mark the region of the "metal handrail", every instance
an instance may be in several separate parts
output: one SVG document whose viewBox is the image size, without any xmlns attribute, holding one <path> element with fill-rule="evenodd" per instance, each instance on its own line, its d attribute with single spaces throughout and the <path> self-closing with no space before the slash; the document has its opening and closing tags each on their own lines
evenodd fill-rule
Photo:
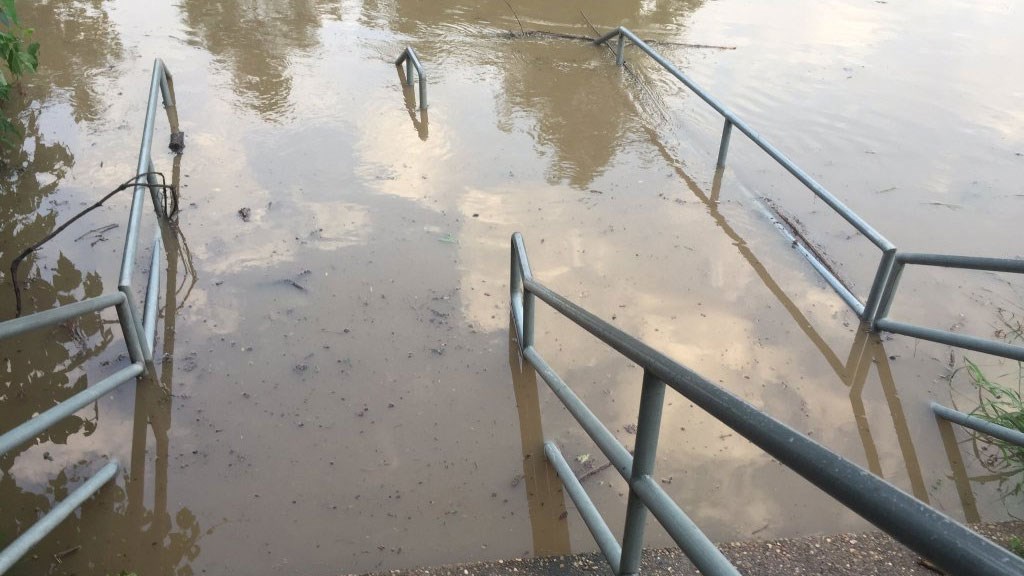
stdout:
<svg viewBox="0 0 1024 576">
<path fill-rule="evenodd" d="M 802 254 L 813 264 L 815 269 L 831 287 L 837 291 L 844 301 L 862 319 L 872 316 L 877 308 L 884 281 L 896 249 L 895 245 L 799 167 L 779 149 L 770 143 L 731 110 L 712 96 L 627 28 L 620 26 L 594 41 L 595 45 L 602 45 L 614 38 L 618 39 L 616 50 L 616 64 L 624 66 L 624 53 L 627 39 L 641 50 L 703 100 L 725 119 L 721 138 L 717 163 L 719 169 L 724 168 L 730 142 L 732 129 L 736 127 L 780 165 L 883 252 L 867 300 L 861 303 L 829 268 L 818 261 L 817 257 L 808 251 Z"/>
<path fill-rule="evenodd" d="M 0 553 L 0 575 L 8 570 L 36 544 L 52 531 L 65 519 L 69 516 L 90 497 L 115 476 L 120 464 L 116 460 L 112 460 L 102 468 L 88 480 L 76 489 L 65 499 L 57 504 L 44 516 Z"/>
<path fill-rule="evenodd" d="M 156 177 L 151 153 L 156 114 L 158 94 L 162 97 L 171 129 L 172 143 L 175 137 L 179 137 L 172 76 L 161 59 L 157 58 L 154 62 L 136 174 L 146 174 L 148 186 L 138 184 L 134 189 L 118 284 L 118 289 L 125 294 L 132 309 L 139 333 L 143 335 L 145 344 L 143 350 L 146 362 L 152 362 L 152 348 L 155 337 L 155 323 L 151 320 L 147 325 L 145 316 L 140 315 L 132 291 L 132 278 L 144 203 L 145 190 L 149 189 L 155 212 L 160 218 L 164 216 L 159 200 Z M 156 293 L 160 280 L 159 266 L 150 266 L 147 293 Z M 154 252 L 158 251 L 160 242 L 158 230 L 153 243 Z M 152 262 L 159 263 L 158 258 L 154 257 Z"/>
<path fill-rule="evenodd" d="M 149 186 L 135 185 L 121 265 L 117 292 L 96 297 L 0 323 L 0 341 L 114 307 L 123 333 L 131 364 L 78 393 L 0 435 L 0 456 L 33 439 L 41 433 L 127 382 L 151 372 L 159 303 L 161 235 L 158 225 L 155 235 L 142 318 L 135 303 L 131 283 L 146 188 L 150 189 L 153 206 L 159 220 L 167 219 L 159 201 L 157 181 L 151 153 L 158 91 L 162 94 L 171 130 L 171 148 L 183 147 L 183 135 L 178 129 L 172 77 L 160 59 L 155 59 L 137 170 L 139 177 L 145 175 Z M 0 552 L 0 575 L 4 573 L 85 501 L 116 475 L 119 465 L 116 460 L 112 460 Z"/>
<path fill-rule="evenodd" d="M 413 76 L 412 74 L 414 67 L 418 75 L 420 99 L 419 106 L 419 110 L 426 110 L 428 106 L 427 101 L 427 76 L 414 49 L 410 46 L 407 46 L 400 56 L 395 61 L 395 66 L 401 66 L 403 62 L 406 64 L 406 82 L 408 86 L 413 86 Z"/>
<path fill-rule="evenodd" d="M 621 553 L 604 536 L 611 533 L 588 496 L 563 475 L 563 480 L 592 533 L 599 535 L 606 544 L 601 548 L 617 575 L 635 574 L 638 568 L 646 509 L 650 509 L 680 547 L 704 574 L 736 574 L 735 569 L 652 478 L 665 385 L 670 387 L 856 513 L 949 573 L 1008 575 L 1024 573 L 1024 560 L 860 467 L 604 321 L 534 279 L 521 235 L 515 232 L 511 242 L 510 310 L 522 355 L 533 366 L 628 483 L 630 490 Z M 633 458 L 538 353 L 534 345 L 534 311 L 537 298 L 644 369 L 635 453 Z M 548 442 L 544 449 L 558 469 L 557 448 Z"/>
<path fill-rule="evenodd" d="M 1024 362 L 1024 347 L 987 339 L 890 320 L 888 315 L 895 297 L 896 291 L 906 265 L 915 265 L 1024 274 L 1024 260 L 1020 260 L 901 252 L 895 256 L 892 269 L 888 276 L 883 289 L 877 314 L 871 323 L 873 328 L 1004 357 Z"/>
<path fill-rule="evenodd" d="M 930 406 L 935 415 L 950 422 L 958 424 L 1020 447 L 1024 447 L 1024 433 L 971 415 L 960 412 L 932 401 Z"/>
<path fill-rule="evenodd" d="M 812 178 L 777 148 L 766 140 L 731 110 L 712 96 L 627 28 L 619 27 L 593 41 L 597 45 L 602 45 L 617 37 L 616 62 L 620 67 L 625 64 L 624 53 L 627 39 L 696 94 L 724 118 L 724 126 L 720 143 L 717 168 L 724 168 L 733 125 L 748 136 L 751 140 L 882 251 L 867 299 L 862 303 L 814 253 L 794 241 L 801 254 L 872 331 L 882 330 L 1024 361 L 1024 347 L 888 320 L 887 316 L 905 263 L 955 268 L 1024 273 L 1024 261 L 993 258 L 970 257 L 930 254 L 898 253 L 895 245 Z"/>
</svg>

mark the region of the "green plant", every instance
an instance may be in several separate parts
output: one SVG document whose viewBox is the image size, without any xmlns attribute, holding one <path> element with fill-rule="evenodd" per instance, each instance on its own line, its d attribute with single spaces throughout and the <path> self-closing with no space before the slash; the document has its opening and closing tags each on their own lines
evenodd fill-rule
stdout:
<svg viewBox="0 0 1024 576">
<path fill-rule="evenodd" d="M 1008 373 L 992 378 L 978 365 L 965 357 L 963 368 L 977 391 L 978 406 L 970 414 L 976 417 L 1015 430 L 1024 431 L 1024 363 L 1017 362 L 1016 367 Z M 992 479 L 998 480 L 1001 486 L 1010 486 L 1005 495 L 1018 495 L 1024 492 L 1024 448 L 978 433 L 972 433 L 975 454 L 984 467 L 994 474 Z M 996 336 L 1008 342 L 1017 343 L 1024 341 L 1024 325 L 1014 314 L 1000 309 L 999 316 L 1002 327 L 996 330 Z"/>
<path fill-rule="evenodd" d="M 0 58 L 6 65 L 7 71 L 0 70 L 0 106 L 5 105 L 10 98 L 12 87 L 23 75 L 37 70 L 39 45 L 37 42 L 29 42 L 33 29 L 22 27 L 18 19 L 14 0 L 0 0 Z M 5 112 L 0 117 L 0 141 L 9 146 L 14 145 L 13 136 L 19 136 L 20 132 Z"/>
<path fill-rule="evenodd" d="M 1013 536 L 1009 541 L 1007 546 L 1009 550 L 1018 555 L 1024 557 L 1024 542 L 1018 536 Z"/>
</svg>

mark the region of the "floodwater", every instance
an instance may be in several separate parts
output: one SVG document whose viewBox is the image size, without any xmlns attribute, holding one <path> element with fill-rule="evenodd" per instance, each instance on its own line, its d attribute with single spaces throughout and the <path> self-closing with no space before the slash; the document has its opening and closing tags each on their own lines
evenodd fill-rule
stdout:
<svg viewBox="0 0 1024 576">
<path fill-rule="evenodd" d="M 16 574 L 333 574 L 595 549 L 541 454 L 541 438 L 555 441 L 582 475 L 607 462 L 518 354 L 508 331 L 509 236 L 521 231 L 540 280 L 764 410 L 958 519 L 999 521 L 1024 512 L 1010 492 L 1021 480 L 993 475 L 987 452 L 929 415 L 930 399 L 973 409 L 971 389 L 962 376 L 963 352 L 898 336 L 871 336 L 750 199 L 768 197 L 860 295 L 866 294 L 878 255 L 874 248 L 741 135 L 734 132 L 727 171 L 714 177 L 721 118 L 649 60 L 632 50 L 622 71 L 607 50 L 568 37 L 628 25 L 734 110 L 902 249 L 1021 258 L 1018 227 L 1024 212 L 1024 11 L 1012 3 L 745 1 L 537 2 L 505 2 L 184 0 L 177 3 L 54 0 L 18 6 L 43 46 L 41 67 L 11 104 L 25 128 L 25 146 L 5 153 L 0 208 L 0 317 L 15 315 L 8 268 L 15 254 L 133 175 L 153 57 L 162 57 L 173 74 L 187 150 L 177 159 L 166 149 L 167 124 L 158 116 L 154 163 L 182 192 L 178 230 L 165 230 L 169 253 L 157 345 L 159 381 L 125 387 L 0 460 L 0 543 L 10 540 L 108 459 L 119 458 L 123 473 L 11 571 Z M 685 400 L 669 395 L 656 474 L 663 486 L 715 541 L 861 529 L 865 523 Z M 128 363 L 116 318 L 106 313 L 3 344 L 0 419 L 5 430 Z M 123 193 L 69 228 L 22 266 L 26 310 L 40 310 L 115 290 L 129 204 Z M 632 445 L 641 370 L 540 305 L 536 346 L 627 446 Z M 999 274 L 912 269 L 892 310 L 901 319 L 991 337 L 1002 314 L 1021 314 L 1024 285 Z M 407 44 L 415 47 L 429 74 L 429 112 L 420 114 L 393 61 Z M 605 469 L 584 482 L 616 532 L 624 518 L 625 485 Z M 1015 367 L 967 353 L 994 375 Z M 651 528 L 649 545 L 668 545 L 664 532 Z M 138 286 L 150 254 L 140 250 Z"/>
</svg>

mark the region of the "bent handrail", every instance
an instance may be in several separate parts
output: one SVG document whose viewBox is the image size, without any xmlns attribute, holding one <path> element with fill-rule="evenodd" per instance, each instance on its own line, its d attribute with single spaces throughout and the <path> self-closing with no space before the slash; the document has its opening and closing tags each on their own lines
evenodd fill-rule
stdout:
<svg viewBox="0 0 1024 576">
<path fill-rule="evenodd" d="M 631 486 L 621 557 L 605 556 L 619 575 L 635 573 L 642 543 L 644 510 L 649 509 L 701 571 L 710 574 L 735 574 L 735 568 L 718 566 L 716 560 L 721 554 L 652 478 L 664 387 L 670 387 L 856 513 L 949 573 L 1007 575 L 1024 573 L 1024 560 L 776 419 L 608 323 L 537 281 L 530 270 L 522 235 L 514 233 L 511 240 L 510 310 L 523 354 Z M 645 370 L 634 458 L 630 458 L 621 445 L 544 360 L 534 347 L 534 303 L 537 298 Z M 593 504 L 585 494 L 577 505 L 590 511 Z M 601 525 L 589 526 L 593 530 L 601 531 Z"/>
<path fill-rule="evenodd" d="M 404 62 L 406 65 L 406 82 L 408 86 L 413 86 L 413 80 L 412 72 L 414 67 L 418 75 L 420 99 L 419 106 L 419 110 L 426 110 L 428 106 L 427 101 L 427 76 L 414 49 L 410 46 L 407 46 L 400 56 L 395 61 L 395 66 L 401 66 Z"/>
</svg>

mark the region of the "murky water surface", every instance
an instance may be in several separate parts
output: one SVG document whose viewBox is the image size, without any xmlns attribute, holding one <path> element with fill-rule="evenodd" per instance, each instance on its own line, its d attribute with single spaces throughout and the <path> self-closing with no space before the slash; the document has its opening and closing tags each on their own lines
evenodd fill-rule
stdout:
<svg viewBox="0 0 1024 576">
<path fill-rule="evenodd" d="M 11 539 L 110 457 L 123 463 L 123 473 L 15 568 L 16 574 L 334 574 L 595 548 L 540 454 L 541 437 L 556 441 L 582 475 L 606 462 L 531 370 L 522 366 L 507 328 L 509 236 L 524 233 L 535 273 L 547 284 L 807 434 L 960 520 L 999 520 L 1024 511 L 1008 493 L 1019 480 L 993 477 L 962 432 L 938 428 L 927 407 L 931 398 L 972 409 L 969 385 L 945 379 L 963 354 L 910 338 L 866 336 L 851 313 L 749 199 L 765 196 L 802 230 L 858 294 L 867 293 L 877 251 L 741 135 L 734 135 L 728 171 L 713 178 L 721 120 L 696 97 L 635 51 L 622 71 L 607 51 L 574 38 L 625 23 L 720 98 L 903 249 L 1021 257 L 1018 226 L 1024 211 L 1024 11 L 1011 3 L 743 1 L 537 2 L 505 2 L 184 0 L 171 3 L 53 0 L 19 5 L 43 46 L 42 66 L 13 105 L 26 131 L 25 146 L 5 154 L 0 212 L 0 316 L 15 315 L 7 270 L 15 254 L 133 174 L 152 59 L 161 56 L 173 73 L 187 149 L 176 161 L 166 149 L 167 125 L 158 119 L 155 166 L 181 185 L 180 236 L 172 247 L 157 346 L 161 382 L 126 387 L 0 460 L 0 542 Z M 864 523 L 678 396 L 667 405 L 656 477 L 716 541 L 860 529 Z M 3 344 L 0 419 L 5 430 L 127 364 L 115 317 L 103 314 Z M 129 203 L 123 194 L 68 229 L 24 265 L 26 309 L 41 310 L 115 289 Z M 642 371 L 542 306 L 538 314 L 538 348 L 629 447 Z M 893 312 L 905 319 L 990 337 L 1002 309 L 1021 313 L 1023 286 L 1001 275 L 911 270 Z M 419 113 L 392 62 L 406 45 L 415 46 L 429 73 L 430 113 Z M 623 522 L 625 486 L 607 469 L 590 475 L 584 484 L 617 531 Z M 997 374 L 1014 368 L 971 353 L 967 355 Z M 667 545 L 666 535 L 652 528 L 650 544 Z"/>
</svg>

